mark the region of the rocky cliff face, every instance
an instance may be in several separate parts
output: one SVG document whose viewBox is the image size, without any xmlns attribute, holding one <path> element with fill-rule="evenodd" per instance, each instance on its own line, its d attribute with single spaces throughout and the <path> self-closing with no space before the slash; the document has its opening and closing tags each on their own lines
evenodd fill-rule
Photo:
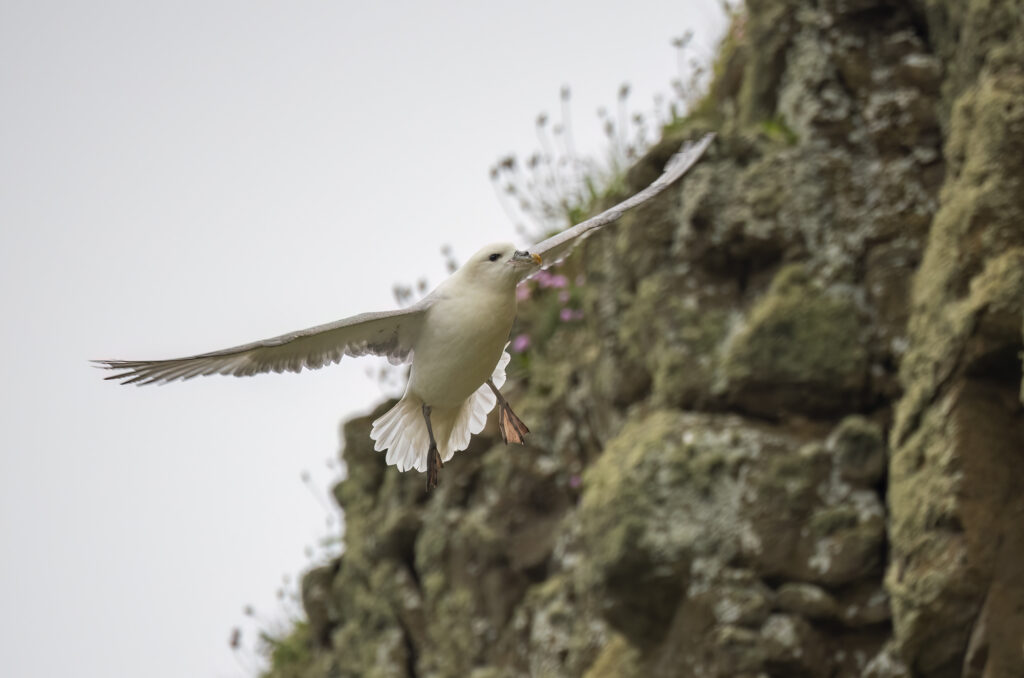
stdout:
<svg viewBox="0 0 1024 678">
<path fill-rule="evenodd" d="M 720 136 L 706 158 L 680 186 L 588 242 L 560 271 L 567 287 L 534 285 L 518 322 L 533 343 L 514 363 L 509 399 L 534 431 L 528 448 L 505 448 L 490 428 L 443 470 L 440 489 L 426 496 L 421 476 L 387 470 L 367 437 L 372 416 L 345 424 L 343 455 L 349 474 L 335 492 L 347 518 L 345 556 L 305 576 L 302 593 L 309 621 L 278 647 L 270 675 L 279 677 L 364 676 L 521 676 L 1024 676 L 1024 415 L 1021 366 L 1024 283 L 1024 1 L 751 0 L 723 46 L 712 91 L 697 111 L 629 173 L 633 189 L 646 185 L 681 139 L 715 128 Z M 564 303 L 583 311 L 560 320 Z"/>
</svg>

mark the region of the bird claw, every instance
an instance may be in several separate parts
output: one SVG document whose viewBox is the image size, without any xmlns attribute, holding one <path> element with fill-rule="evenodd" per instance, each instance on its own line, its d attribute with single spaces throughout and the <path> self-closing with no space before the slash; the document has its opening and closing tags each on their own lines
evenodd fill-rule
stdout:
<svg viewBox="0 0 1024 678">
<path fill-rule="evenodd" d="M 505 444 L 515 444 L 526 445 L 525 436 L 530 432 L 528 428 L 506 403 L 501 403 L 499 407 L 499 430 Z"/>
<path fill-rule="evenodd" d="M 443 463 L 437 447 L 432 444 L 428 453 L 427 477 L 426 486 L 427 491 L 437 487 L 438 485 L 438 475 L 440 468 L 443 468 Z"/>
</svg>

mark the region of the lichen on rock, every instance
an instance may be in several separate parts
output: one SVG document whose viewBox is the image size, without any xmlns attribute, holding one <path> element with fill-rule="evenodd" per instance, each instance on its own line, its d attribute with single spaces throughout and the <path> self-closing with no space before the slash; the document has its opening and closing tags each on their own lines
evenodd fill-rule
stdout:
<svg viewBox="0 0 1024 678">
<path fill-rule="evenodd" d="M 868 357 L 857 306 L 845 292 L 819 289 L 802 265 L 793 265 L 780 270 L 765 294 L 749 313 L 745 325 L 729 340 L 723 361 L 723 370 L 730 401 L 743 410 L 761 415 L 776 416 L 793 411 L 816 415 L 855 410 L 861 405 L 867 375 Z"/>
<path fill-rule="evenodd" d="M 535 340 L 511 370 L 507 395 L 533 431 L 527 448 L 505 448 L 490 427 L 444 469 L 441 488 L 427 496 L 420 477 L 388 469 L 367 438 L 372 415 L 346 423 L 343 434 L 347 477 L 334 492 L 346 515 L 345 553 L 304 576 L 301 595 L 309 619 L 283 640 L 268 675 L 283 678 L 369 676 L 505 678 L 515 676 L 816 676 L 888 678 L 1019 675 L 1024 619 L 1022 497 L 1024 434 L 1024 34 L 1021 1 L 752 0 L 735 15 L 707 96 L 625 175 L 622 192 L 644 187 L 683 139 L 714 128 L 720 133 L 709 153 L 682 183 L 588 240 L 563 266 L 583 319 L 558 323 L 553 290 L 539 290 L 520 306 L 519 328 Z"/>
</svg>

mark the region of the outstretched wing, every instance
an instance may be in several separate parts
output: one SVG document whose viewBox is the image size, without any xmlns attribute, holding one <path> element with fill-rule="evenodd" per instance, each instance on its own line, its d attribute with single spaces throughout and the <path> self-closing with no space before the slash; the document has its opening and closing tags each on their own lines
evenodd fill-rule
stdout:
<svg viewBox="0 0 1024 678">
<path fill-rule="evenodd" d="M 115 371 L 108 379 L 138 385 L 188 379 L 196 376 L 218 374 L 245 376 L 270 372 L 300 372 L 303 368 L 313 369 L 339 362 L 344 355 L 353 357 L 371 354 L 386 357 L 395 365 L 409 360 L 429 303 L 426 299 L 411 307 L 395 311 L 361 314 L 330 323 L 235 347 L 177 359 L 140 361 L 120 360 L 95 360 L 98 366 Z"/>
<path fill-rule="evenodd" d="M 648 186 L 631 197 L 597 215 L 543 241 L 531 248 L 530 253 L 541 256 L 542 262 L 539 267 L 531 267 L 525 270 L 521 279 L 528 277 L 541 269 L 557 263 L 569 255 L 574 248 L 594 231 L 616 221 L 627 211 L 651 199 L 685 174 L 703 154 L 715 137 L 715 133 L 709 133 L 697 142 L 688 142 L 670 158 L 662 174 Z"/>
</svg>

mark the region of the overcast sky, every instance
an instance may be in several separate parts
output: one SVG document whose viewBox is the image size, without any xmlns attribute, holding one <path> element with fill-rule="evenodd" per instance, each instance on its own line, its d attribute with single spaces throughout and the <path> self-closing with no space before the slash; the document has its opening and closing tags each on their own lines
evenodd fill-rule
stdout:
<svg viewBox="0 0 1024 678">
<path fill-rule="evenodd" d="M 572 86 L 576 136 L 583 146 L 599 137 L 595 108 L 614 104 L 619 84 L 631 82 L 634 104 L 646 107 L 678 72 L 670 39 L 694 28 L 694 55 L 709 57 L 723 22 L 716 0 L 601 2 L 186 2 L 1 0 L 0 5 L 0 310 L 3 314 L 0 402 L 0 653 L 5 676 L 169 678 L 254 675 L 227 648 L 232 627 L 243 625 L 248 645 L 256 624 L 272 624 L 286 615 L 274 594 L 286 574 L 294 578 L 310 563 L 304 551 L 329 532 L 325 503 L 342 419 L 369 411 L 383 397 L 365 358 L 303 375 L 270 375 L 249 379 L 207 378 L 161 387 L 121 387 L 102 380 L 88 358 L 159 358 L 217 349 L 367 311 L 393 308 L 392 283 L 444 277 L 440 246 L 450 242 L 459 261 L 489 241 L 518 239 L 489 185 L 488 169 L 501 154 L 534 150 L 534 119 L 543 109 L 557 114 L 560 86 Z M 260 622 L 245 621 L 244 606 L 258 609 Z M 299 479 L 308 470 L 317 496 Z"/>
</svg>

